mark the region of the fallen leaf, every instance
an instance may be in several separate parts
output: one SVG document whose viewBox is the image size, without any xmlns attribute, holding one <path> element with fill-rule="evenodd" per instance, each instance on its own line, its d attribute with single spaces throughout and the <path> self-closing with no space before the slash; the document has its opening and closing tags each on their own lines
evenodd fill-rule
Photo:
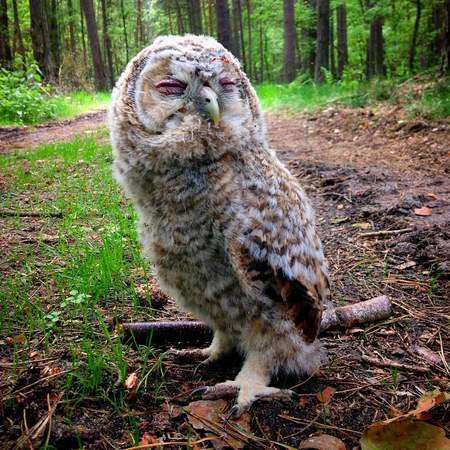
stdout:
<svg viewBox="0 0 450 450">
<path fill-rule="evenodd" d="M 407 420 L 405 421 L 398 421 L 387 426 L 374 428 L 372 427 L 365 432 L 360 442 L 362 450 L 396 450 L 400 449 L 405 450 L 450 450 L 450 440 L 446 438 L 445 431 L 441 428 L 422 421 L 417 421 Z"/>
<path fill-rule="evenodd" d="M 128 393 L 127 398 L 130 399 L 134 397 L 135 396 L 138 384 L 138 377 L 136 373 L 137 372 L 132 372 L 127 378 L 125 382 L 125 386 L 128 391 Z"/>
<path fill-rule="evenodd" d="M 419 399 L 416 409 L 407 413 L 387 420 L 374 423 L 366 430 L 360 442 L 362 450 L 395 450 L 399 449 L 406 450 L 450 450 L 450 440 L 445 437 L 445 432 L 440 428 L 419 420 L 429 418 L 429 412 L 433 407 L 438 406 L 450 400 L 450 393 L 436 391 L 426 393 Z"/>
<path fill-rule="evenodd" d="M 433 199 L 434 200 L 439 200 L 439 197 L 435 194 L 431 192 L 429 192 L 428 191 L 427 196 Z"/>
<path fill-rule="evenodd" d="M 311 437 L 301 442 L 298 448 L 301 449 L 328 450 L 346 450 L 346 446 L 342 440 L 330 435 L 323 434 Z"/>
<path fill-rule="evenodd" d="M 432 209 L 426 206 L 424 206 L 420 208 L 414 208 L 414 214 L 418 216 L 431 216 L 432 214 Z"/>
<path fill-rule="evenodd" d="M 336 391 L 336 389 L 332 387 L 328 386 L 323 391 L 319 392 L 316 394 L 316 398 L 322 403 L 328 403 Z"/>
<path fill-rule="evenodd" d="M 220 438 L 210 442 L 215 449 L 230 448 L 242 449 L 246 444 L 245 438 L 239 439 L 234 438 L 228 435 L 223 427 L 223 416 L 229 404 L 224 400 L 220 399 L 218 400 L 201 400 L 192 402 L 184 409 L 188 414 L 188 419 L 194 429 L 200 430 L 213 431 L 219 428 L 222 432 Z M 229 426 L 237 427 L 245 433 L 250 433 L 250 417 L 247 413 L 236 419 L 232 417 L 229 421 Z"/>
<path fill-rule="evenodd" d="M 362 229 L 371 229 L 372 227 L 370 223 L 366 222 L 361 222 L 363 223 L 356 223 L 352 224 L 352 227 Z"/>
<path fill-rule="evenodd" d="M 147 432 L 144 432 L 139 442 L 140 447 L 141 446 L 146 445 L 159 443 L 159 439 L 155 436 L 151 435 Z"/>
<path fill-rule="evenodd" d="M 404 270 L 408 268 L 410 268 L 416 266 L 417 263 L 414 261 L 406 261 L 406 262 L 401 264 L 397 266 L 396 265 L 396 269 L 400 270 Z"/>
</svg>

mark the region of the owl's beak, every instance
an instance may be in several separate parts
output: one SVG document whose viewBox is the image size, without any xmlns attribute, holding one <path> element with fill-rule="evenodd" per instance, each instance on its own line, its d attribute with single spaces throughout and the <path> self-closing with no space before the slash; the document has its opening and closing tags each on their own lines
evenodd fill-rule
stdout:
<svg viewBox="0 0 450 450">
<path fill-rule="evenodd" d="M 201 90 L 199 94 L 198 105 L 199 103 L 199 111 L 201 115 L 209 119 L 217 126 L 220 120 L 220 112 L 217 95 L 210 87 L 204 86 Z"/>
</svg>

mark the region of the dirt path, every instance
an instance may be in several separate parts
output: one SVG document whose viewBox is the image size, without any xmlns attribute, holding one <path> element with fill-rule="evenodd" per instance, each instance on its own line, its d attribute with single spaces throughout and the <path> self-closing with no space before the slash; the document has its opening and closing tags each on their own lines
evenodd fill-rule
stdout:
<svg viewBox="0 0 450 450">
<path fill-rule="evenodd" d="M 401 111 L 381 109 L 331 109 L 315 114 L 268 114 L 267 126 L 272 145 L 301 181 L 313 201 L 331 272 L 333 301 L 339 305 L 365 300 L 384 293 L 391 298 L 395 309 L 390 320 L 348 330 L 328 332 L 322 338 L 330 359 L 314 376 L 299 383 L 299 379 L 282 381 L 287 388 L 295 385 L 300 397 L 298 402 L 256 403 L 251 412 L 251 431 L 265 442 L 251 441 L 245 448 L 268 448 L 269 439 L 298 447 L 300 441 L 315 432 L 333 434 L 344 440 L 349 448 L 357 448 L 360 435 L 371 423 L 398 412 L 411 410 L 422 393 L 435 387 L 448 390 L 450 376 L 442 361 L 450 362 L 448 295 L 450 291 L 450 127 L 448 122 L 432 123 L 406 121 Z M 192 364 L 182 365 L 169 361 L 166 366 L 166 383 L 158 394 L 167 399 L 160 405 L 148 394 L 138 396 L 132 403 L 141 432 L 158 439 L 185 436 L 189 425 L 180 408 L 189 402 L 187 394 L 200 385 L 211 385 L 235 376 L 239 366 L 234 361 L 195 375 Z M 92 409 L 96 418 L 87 423 L 83 417 L 84 405 L 69 427 L 62 416 L 54 418 L 55 442 L 56 448 L 69 448 L 68 442 L 78 442 L 81 429 L 84 448 L 106 448 L 105 436 L 122 436 L 121 422 L 108 404 L 97 402 Z M 51 124 L 28 131 L 10 131 L 5 144 L 1 133 L 3 152 L 67 138 L 104 124 L 105 112 L 58 124 Z M 450 409 L 447 405 L 433 412 L 433 420 L 450 435 L 449 421 Z M 181 317 L 171 300 L 162 303 L 154 317 L 171 319 Z M 333 397 L 326 405 L 316 395 L 330 386 L 335 390 Z M 130 311 L 117 310 L 114 321 L 130 321 Z M 362 361 L 361 354 L 379 362 L 381 367 Z M 395 369 L 390 365 L 394 360 L 410 369 Z M 156 372 L 148 377 L 149 383 L 160 383 Z M 139 312 L 132 310 L 132 320 L 140 320 Z M 128 358 L 131 365 L 135 356 L 130 348 Z"/>
<path fill-rule="evenodd" d="M 18 149 L 27 149 L 32 148 L 38 145 L 47 144 L 69 140 L 73 137 L 95 129 L 106 121 L 106 110 L 100 110 L 91 113 L 85 114 L 75 118 L 61 121 L 54 121 L 33 127 L 0 127 L 0 153 L 6 153 Z"/>
</svg>

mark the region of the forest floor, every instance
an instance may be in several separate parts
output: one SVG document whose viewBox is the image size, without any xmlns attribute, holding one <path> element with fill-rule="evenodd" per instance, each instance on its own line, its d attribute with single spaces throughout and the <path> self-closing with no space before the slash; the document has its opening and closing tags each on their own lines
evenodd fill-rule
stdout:
<svg viewBox="0 0 450 450">
<path fill-rule="evenodd" d="M 450 122 L 409 121 L 401 109 L 381 105 L 370 108 L 330 108 L 314 113 L 268 113 L 267 128 L 272 145 L 305 187 L 314 205 L 331 272 L 333 301 L 337 305 L 349 304 L 385 294 L 393 301 L 393 315 L 386 321 L 323 334 L 322 338 L 330 361 L 310 377 L 300 380 L 278 380 L 279 385 L 295 389 L 300 399 L 289 402 L 259 402 L 238 422 L 224 423 L 222 414 L 232 402 L 192 403 L 189 394 L 195 388 L 233 378 L 240 368 L 238 359 L 194 375 L 194 363 L 176 361 L 155 349 L 124 347 L 114 330 L 112 322 L 182 318 L 173 301 L 159 292 L 142 261 L 134 232 L 134 212 L 110 179 L 109 168 L 111 160 L 106 131 L 91 131 L 104 121 L 104 113 L 26 131 L 0 131 L 2 157 L 0 226 L 5 230 L 0 239 L 2 281 L 0 303 L 3 326 L 0 339 L 0 447 L 6 449 L 49 444 L 49 448 L 127 448 L 135 446 L 170 448 L 296 448 L 310 435 L 323 433 L 340 438 L 349 449 L 358 449 L 362 433 L 372 423 L 412 410 L 420 396 L 436 388 L 450 391 Z M 433 409 L 428 419 L 450 435 L 450 409 L 448 404 Z M 81 132 L 89 134 L 71 144 L 27 150 L 32 146 L 72 138 Z M 37 208 L 46 214 L 26 217 Z M 70 285 L 79 290 L 67 298 Z M 153 295 L 153 304 L 148 305 L 148 291 Z M 113 257 L 117 267 L 108 266 Z M 62 214 L 50 214 L 56 207 Z"/>
</svg>

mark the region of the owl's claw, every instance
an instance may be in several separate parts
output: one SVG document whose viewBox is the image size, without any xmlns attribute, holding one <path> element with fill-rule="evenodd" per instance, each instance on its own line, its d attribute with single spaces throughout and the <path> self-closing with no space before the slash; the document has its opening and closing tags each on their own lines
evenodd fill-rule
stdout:
<svg viewBox="0 0 450 450">
<path fill-rule="evenodd" d="M 235 384 L 235 382 L 231 382 L 220 383 L 213 386 L 205 386 L 197 388 L 192 391 L 191 396 L 192 397 L 200 395 L 204 399 L 210 400 L 214 400 L 219 399 L 224 397 L 235 396 L 239 393 L 239 385 Z"/>
<path fill-rule="evenodd" d="M 225 425 L 232 419 L 236 419 L 242 416 L 242 414 L 247 411 L 238 404 L 234 404 L 230 409 L 226 416 L 224 421 Z"/>
</svg>

